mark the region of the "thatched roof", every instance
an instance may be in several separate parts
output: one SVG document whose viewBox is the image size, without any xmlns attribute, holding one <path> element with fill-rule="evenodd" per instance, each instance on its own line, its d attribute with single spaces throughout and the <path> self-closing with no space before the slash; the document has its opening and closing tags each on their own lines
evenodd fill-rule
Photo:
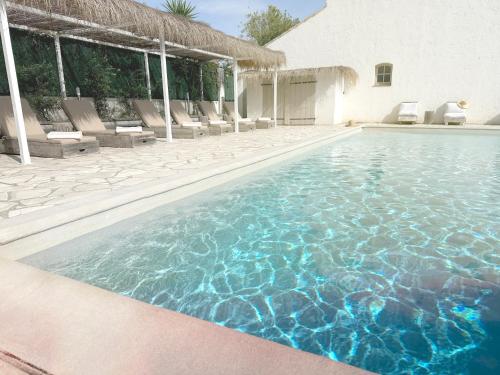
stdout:
<svg viewBox="0 0 500 375">
<path fill-rule="evenodd" d="M 334 66 L 330 67 L 309 68 L 288 70 L 278 70 L 278 80 L 287 82 L 297 80 L 309 79 L 315 77 L 317 74 L 327 72 L 333 73 L 339 71 L 343 73 L 345 83 L 347 87 L 354 87 L 356 84 L 358 79 L 358 75 L 354 69 L 344 66 Z M 254 71 L 250 70 L 241 74 L 242 78 L 250 80 L 272 81 L 274 73 L 266 71 Z"/>
<path fill-rule="evenodd" d="M 165 40 L 171 44 L 171 48 L 167 48 L 167 53 L 203 59 L 203 53 L 193 55 L 193 51 L 186 51 L 186 47 L 219 54 L 238 59 L 241 66 L 261 69 L 284 65 L 285 58 L 283 53 L 271 50 L 243 40 L 229 36 L 203 23 L 196 22 L 155 9 L 131 0 L 7 0 L 9 22 L 18 25 L 71 35 L 76 35 L 104 42 L 121 44 L 137 48 L 150 49 L 158 49 L 157 40 L 162 32 Z"/>
</svg>

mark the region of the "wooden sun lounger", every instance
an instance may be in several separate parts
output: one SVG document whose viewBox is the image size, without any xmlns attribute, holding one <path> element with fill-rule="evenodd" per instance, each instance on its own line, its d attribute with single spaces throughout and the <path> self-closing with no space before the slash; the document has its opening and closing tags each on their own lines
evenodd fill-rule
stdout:
<svg viewBox="0 0 500 375">
<path fill-rule="evenodd" d="M 256 121 L 246 118 L 241 118 L 240 116 L 239 123 L 239 131 L 243 132 L 252 131 L 257 129 Z M 223 108 L 226 113 L 230 122 L 234 125 L 235 117 L 234 102 L 224 102 Z"/>
<path fill-rule="evenodd" d="M 216 112 L 212 102 L 204 101 L 197 101 L 196 103 L 198 107 L 203 114 L 203 115 L 207 117 L 208 121 L 208 126 L 210 130 L 210 135 L 221 135 L 227 133 L 234 132 L 234 125 L 228 123 L 220 118 Z"/>
<path fill-rule="evenodd" d="M 153 131 L 144 131 L 140 133 L 122 133 L 118 134 L 113 130 L 107 130 L 99 117 L 95 109 L 89 100 L 83 99 L 81 100 L 67 100 L 63 101 L 62 107 L 73 125 L 76 129 L 82 131 L 84 135 L 95 136 L 102 147 L 127 148 L 132 148 L 136 146 L 155 143 L 156 139 Z"/>
<path fill-rule="evenodd" d="M 166 138 L 166 130 L 165 121 L 150 100 L 133 100 L 133 106 L 136 112 L 140 117 L 144 125 L 154 131 L 156 137 L 162 138 Z M 170 101 L 171 109 L 171 113 L 177 125 L 172 125 L 172 134 L 173 138 L 182 139 L 193 139 L 209 135 L 208 128 L 200 123 L 199 126 L 188 126 L 187 123 L 191 123 L 191 118 L 186 114 L 190 121 L 179 121 L 177 113 L 178 111 L 171 108 L 173 107 L 177 108 L 175 101 Z M 179 105 L 183 108 L 181 102 Z"/>
<path fill-rule="evenodd" d="M 22 108 L 28 142 L 28 148 L 31 156 L 50 158 L 65 158 L 93 153 L 99 151 L 99 143 L 95 137 L 88 137 L 86 136 L 79 140 L 75 139 L 48 139 L 46 134 L 29 104 L 25 99 L 21 99 Z M 10 96 L 2 96 L 0 99 L 0 129 L 3 137 L 0 146 L 0 152 L 8 154 L 20 154 L 19 146 L 11 100 Z"/>
</svg>

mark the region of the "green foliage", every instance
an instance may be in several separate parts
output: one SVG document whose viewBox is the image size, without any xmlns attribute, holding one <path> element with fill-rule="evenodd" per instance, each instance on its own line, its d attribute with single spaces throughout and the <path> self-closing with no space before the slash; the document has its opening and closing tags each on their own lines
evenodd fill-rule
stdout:
<svg viewBox="0 0 500 375">
<path fill-rule="evenodd" d="M 188 60 L 178 59 L 167 59 L 167 71 L 169 82 L 169 97 L 173 100 L 184 100 L 188 98 L 191 100 L 198 100 L 200 97 L 200 86 L 199 65 Z M 163 95 L 161 71 L 161 62 L 159 56 L 150 55 L 149 61 L 152 92 L 153 99 L 162 99 Z"/>
<path fill-rule="evenodd" d="M 269 5 L 266 11 L 258 12 L 258 11 L 248 14 L 242 30 L 244 36 L 255 41 L 260 45 L 265 45 L 299 23 L 299 19 L 290 17 L 287 11 L 282 11 L 275 6 Z"/>
<path fill-rule="evenodd" d="M 218 65 L 214 63 L 206 63 L 202 65 L 203 75 L 204 96 L 203 100 L 214 101 L 218 100 Z"/>
<path fill-rule="evenodd" d="M 125 109 L 122 117 L 129 117 L 133 114 L 128 98 L 147 98 L 147 89 L 145 80 L 144 59 L 143 54 L 109 47 L 105 47 L 71 40 L 62 40 L 62 51 L 68 96 L 76 96 L 76 87 L 80 88 L 81 96 L 94 98 L 97 110 L 102 118 L 109 119 L 111 115 L 106 99 L 111 97 L 119 98 Z"/>
<path fill-rule="evenodd" d="M 225 64 L 223 65 L 224 75 L 224 83 L 225 101 L 234 101 L 234 84 L 233 73 L 231 64 Z"/>
<path fill-rule="evenodd" d="M 51 117 L 51 112 L 57 109 L 60 104 L 60 99 L 56 96 L 54 96 L 51 87 L 50 82 L 57 82 L 57 77 L 54 70 L 51 70 L 50 64 L 44 63 L 38 64 L 22 65 L 17 69 L 17 73 L 19 86 L 23 88 L 22 94 L 29 102 L 34 110 L 45 120 L 50 121 Z"/>
<path fill-rule="evenodd" d="M 126 110 L 119 118 L 130 118 L 133 112 L 128 99 L 135 98 L 147 98 L 146 74 L 143 54 L 69 39 L 61 38 L 61 48 L 67 95 L 76 97 L 76 88 L 80 87 L 81 96 L 94 98 L 98 112 L 103 119 L 109 119 L 111 115 L 106 99 L 118 98 Z M 57 107 L 60 100 L 59 83 L 53 38 L 11 29 L 18 78 L 21 94 L 28 99 L 41 116 L 48 120 L 50 112 Z M 201 96 L 200 77 L 200 64 L 184 59 L 167 59 L 170 99 L 186 100 L 184 99 L 199 100 Z M 163 99 L 160 58 L 156 55 L 149 55 L 150 72 L 153 99 Z M 204 85 L 207 99 L 218 100 L 217 64 L 204 64 Z M 3 54 L 0 53 L 0 95 L 8 95 L 9 91 L 3 60 Z"/>
<path fill-rule="evenodd" d="M 195 6 L 190 3 L 189 1 L 185 0 L 166 0 L 163 5 L 167 12 L 190 19 L 195 19 L 197 15 Z"/>
<path fill-rule="evenodd" d="M 116 76 L 116 69 L 111 66 L 106 56 L 94 51 L 92 56 L 88 61 L 85 77 L 82 83 L 90 97 L 94 98 L 96 109 L 100 117 L 104 119 L 110 119 L 111 115 L 109 106 L 106 99 L 112 96 L 112 89 L 113 81 Z"/>
<path fill-rule="evenodd" d="M 22 96 L 26 98 L 42 118 L 46 120 L 50 120 L 50 112 L 58 106 L 59 100 L 59 84 L 57 74 L 57 66 L 54 46 L 54 42 L 52 38 L 17 30 L 11 30 L 11 34 L 19 86 L 20 91 Z M 3 54 L 0 53 L 0 95 L 10 95 L 4 62 Z"/>
</svg>

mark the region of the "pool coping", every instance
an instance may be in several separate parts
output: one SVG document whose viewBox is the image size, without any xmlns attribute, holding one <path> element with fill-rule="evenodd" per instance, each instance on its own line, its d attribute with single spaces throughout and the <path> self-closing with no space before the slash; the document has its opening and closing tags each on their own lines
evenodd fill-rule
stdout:
<svg viewBox="0 0 500 375">
<path fill-rule="evenodd" d="M 252 157 L 171 180 L 154 182 L 147 186 L 135 186 L 124 189 L 120 192 L 113 191 L 100 193 L 70 202 L 6 220 L 0 233 L 0 257 L 12 260 L 17 260 L 111 225 L 161 206 L 224 184 L 236 179 L 300 155 L 332 142 L 361 132 L 363 127 L 347 128 L 341 131 L 311 139 Z"/>
<path fill-rule="evenodd" d="M 320 356 L 308 353 L 169 310 L 151 305 L 108 291 L 12 261 L 0 259 L 0 356 L 0 372 L 39 374 L 79 374 L 126 375 L 130 374 L 225 375 L 240 374 L 284 375 L 315 374 L 362 375 L 370 372 Z"/>
</svg>

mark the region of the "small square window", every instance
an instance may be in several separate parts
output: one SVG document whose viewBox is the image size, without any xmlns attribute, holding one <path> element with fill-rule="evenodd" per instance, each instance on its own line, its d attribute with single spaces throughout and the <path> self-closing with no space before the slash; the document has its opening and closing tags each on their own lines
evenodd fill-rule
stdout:
<svg viewBox="0 0 500 375">
<path fill-rule="evenodd" d="M 376 85 L 381 86 L 391 86 L 392 82 L 392 71 L 393 69 L 392 64 L 380 64 L 376 66 Z"/>
</svg>

